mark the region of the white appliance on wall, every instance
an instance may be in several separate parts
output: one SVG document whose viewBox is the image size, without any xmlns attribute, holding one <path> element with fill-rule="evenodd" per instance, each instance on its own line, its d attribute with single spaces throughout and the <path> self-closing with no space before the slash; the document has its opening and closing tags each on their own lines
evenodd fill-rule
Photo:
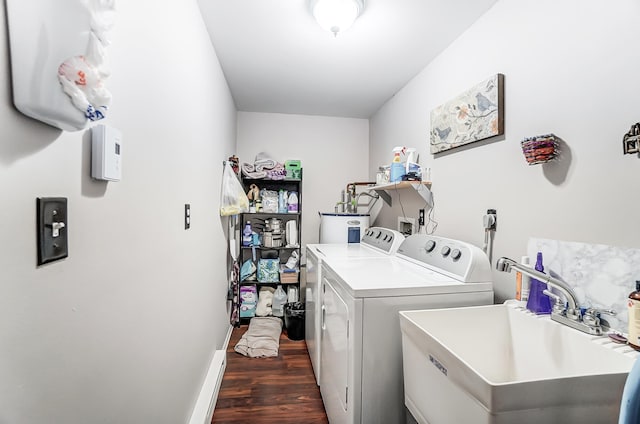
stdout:
<svg viewBox="0 0 640 424">
<path fill-rule="evenodd" d="M 110 181 L 120 181 L 122 174 L 122 134 L 118 129 L 105 125 L 99 124 L 91 128 L 92 140 L 92 155 L 91 176 L 95 179 Z"/>
<path fill-rule="evenodd" d="M 493 289 L 490 263 L 485 253 L 477 247 L 461 241 L 420 234 L 406 237 L 394 256 L 372 258 L 324 259 L 321 266 L 322 296 L 320 389 L 329 421 L 333 424 L 369 423 L 404 423 L 407 418 L 404 405 L 401 333 L 399 323 L 399 311 L 405 310 L 484 305 L 493 304 Z"/>
<path fill-rule="evenodd" d="M 317 384 L 320 385 L 320 371 L 321 363 L 320 356 L 321 330 L 320 326 L 322 310 L 321 306 L 322 302 L 320 282 L 322 281 L 321 270 L 322 261 L 329 257 L 338 260 L 348 260 L 352 258 L 370 258 L 383 257 L 395 254 L 405 237 L 397 231 L 380 227 L 373 227 L 367 229 L 360 243 L 346 243 L 312 244 L 306 245 L 306 272 L 307 276 L 305 302 L 306 315 L 305 326 L 305 338 Z"/>
<path fill-rule="evenodd" d="M 321 218 L 319 239 L 321 243 L 359 243 L 364 234 L 365 229 L 369 227 L 370 219 L 370 214 L 344 213 L 319 213 Z"/>
</svg>

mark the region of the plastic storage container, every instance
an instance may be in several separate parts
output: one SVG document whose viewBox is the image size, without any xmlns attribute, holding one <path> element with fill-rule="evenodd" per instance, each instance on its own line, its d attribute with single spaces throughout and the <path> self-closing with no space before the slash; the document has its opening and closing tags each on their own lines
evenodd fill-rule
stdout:
<svg viewBox="0 0 640 424">
<path fill-rule="evenodd" d="M 305 340 L 305 305 L 301 302 L 295 302 L 293 303 L 286 303 L 284 309 L 285 314 L 284 318 L 287 335 L 290 340 Z"/>
</svg>

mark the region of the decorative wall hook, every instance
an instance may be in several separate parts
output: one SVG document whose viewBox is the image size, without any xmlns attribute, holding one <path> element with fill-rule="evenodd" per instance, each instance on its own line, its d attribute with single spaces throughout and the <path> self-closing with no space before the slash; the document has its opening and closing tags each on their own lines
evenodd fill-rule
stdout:
<svg viewBox="0 0 640 424">
<path fill-rule="evenodd" d="M 623 136 L 623 150 L 624 154 L 640 153 L 640 123 L 635 123 L 637 124 L 632 125 L 628 133 Z"/>
</svg>

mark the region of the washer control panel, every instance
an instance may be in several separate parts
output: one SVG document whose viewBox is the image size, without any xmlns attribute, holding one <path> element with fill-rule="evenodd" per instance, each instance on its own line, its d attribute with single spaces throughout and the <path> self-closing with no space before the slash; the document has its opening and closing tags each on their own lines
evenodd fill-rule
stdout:
<svg viewBox="0 0 640 424">
<path fill-rule="evenodd" d="M 380 227 L 371 227 L 366 230 L 361 242 L 366 245 L 382 251 L 389 254 L 394 254 L 405 239 L 404 235 L 397 231 Z"/>
</svg>

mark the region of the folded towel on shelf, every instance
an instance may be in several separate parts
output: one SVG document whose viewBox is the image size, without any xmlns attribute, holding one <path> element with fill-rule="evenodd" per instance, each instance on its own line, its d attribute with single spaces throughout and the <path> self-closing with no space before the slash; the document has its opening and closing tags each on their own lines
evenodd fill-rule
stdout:
<svg viewBox="0 0 640 424">
<path fill-rule="evenodd" d="M 255 158 L 254 163 L 243 163 L 241 167 L 242 173 L 246 178 L 259 179 L 264 178 L 277 180 L 280 179 L 284 179 L 286 172 L 283 165 L 268 156 L 268 154 L 264 152 L 260 152 Z"/>
<path fill-rule="evenodd" d="M 275 168 L 278 164 L 277 161 L 267 156 L 267 153 L 261 152 L 255 157 L 254 164 L 256 171 L 260 172 L 266 170 Z"/>
<path fill-rule="evenodd" d="M 256 171 L 256 167 L 252 164 L 248 163 L 243 163 L 241 166 L 241 170 L 243 175 L 247 178 L 253 179 L 257 179 L 266 178 L 267 176 L 267 172 L 265 171 Z"/>
<path fill-rule="evenodd" d="M 257 358 L 260 357 L 271 357 L 278 356 L 279 344 L 280 335 L 282 331 L 282 319 L 275 317 L 256 317 L 251 319 L 248 330 L 243 335 L 234 348 L 235 351 L 245 356 Z"/>
</svg>

